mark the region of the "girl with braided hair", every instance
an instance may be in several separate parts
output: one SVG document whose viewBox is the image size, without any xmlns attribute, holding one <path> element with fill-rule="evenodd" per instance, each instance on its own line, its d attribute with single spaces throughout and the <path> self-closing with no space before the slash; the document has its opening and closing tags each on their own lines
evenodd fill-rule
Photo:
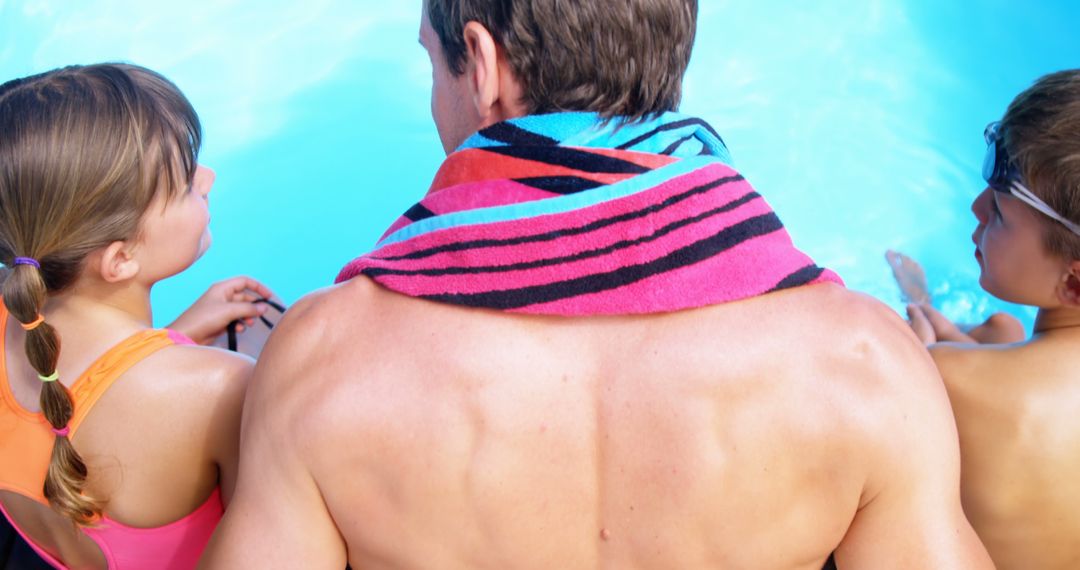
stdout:
<svg viewBox="0 0 1080 570">
<path fill-rule="evenodd" d="M 169 329 L 153 329 L 149 292 L 154 284 L 189 267 L 210 246 L 208 196 L 215 174 L 196 163 L 202 133 L 197 114 L 176 86 L 155 72 L 134 65 L 104 64 L 67 67 L 0 85 L 0 259 L 9 269 L 3 281 L 0 311 L 0 510 L 41 557 L 58 568 L 192 568 L 221 516 L 235 477 L 241 403 L 252 364 L 250 358 L 194 343 L 208 341 L 234 319 L 256 317 L 266 309 L 252 300 L 272 295 L 262 284 L 244 277 L 218 283 Z"/>
</svg>

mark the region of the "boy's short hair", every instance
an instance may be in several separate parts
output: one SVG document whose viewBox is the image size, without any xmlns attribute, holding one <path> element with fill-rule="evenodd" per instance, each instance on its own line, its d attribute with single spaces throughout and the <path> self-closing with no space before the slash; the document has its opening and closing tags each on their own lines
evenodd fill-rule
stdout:
<svg viewBox="0 0 1080 570">
<path fill-rule="evenodd" d="M 621 116 L 637 119 L 677 109 L 681 96 L 682 79 L 688 65 L 695 35 L 698 0 L 611 0 L 593 1 L 537 0 L 425 0 L 426 14 L 440 41 L 449 69 L 456 75 L 463 73 L 467 53 L 462 33 L 467 22 L 478 21 L 493 35 L 523 88 L 523 103 L 532 114 L 562 111 L 593 111 L 606 118 Z"/>
<path fill-rule="evenodd" d="M 1052 73 L 1041 78 L 1014 99 L 1002 120 L 1006 148 L 1022 175 L 1028 188 L 1057 212 L 1072 221 L 1080 223 L 1080 68 Z M 1044 243 L 1051 253 L 1071 259 L 1080 259 L 1080 238 L 1061 225 L 1047 219 Z"/>
</svg>

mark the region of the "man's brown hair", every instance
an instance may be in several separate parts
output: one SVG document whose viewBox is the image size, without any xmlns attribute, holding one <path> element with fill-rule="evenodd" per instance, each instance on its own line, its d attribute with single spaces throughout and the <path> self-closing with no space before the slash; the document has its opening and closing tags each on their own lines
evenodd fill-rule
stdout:
<svg viewBox="0 0 1080 570">
<path fill-rule="evenodd" d="M 621 116 L 637 119 L 677 109 L 680 101 L 683 76 L 688 65 L 695 35 L 698 0 L 425 0 L 426 14 L 440 41 L 448 67 L 456 76 L 464 72 L 466 59 L 463 27 L 472 20 L 482 24 L 494 37 L 523 88 L 523 103 L 532 114 L 562 111 L 593 111 L 606 118 Z"/>
<path fill-rule="evenodd" d="M 1080 68 L 1052 73 L 1041 78 L 1012 101 L 1002 121 L 1006 147 L 1013 161 L 1022 173 L 1024 182 L 1031 191 L 1057 212 L 1071 221 L 1080 223 Z M 1045 237 L 1045 245 L 1050 252 L 1073 260 L 1080 259 L 1080 238 L 1058 223 L 1047 218 Z"/>
</svg>

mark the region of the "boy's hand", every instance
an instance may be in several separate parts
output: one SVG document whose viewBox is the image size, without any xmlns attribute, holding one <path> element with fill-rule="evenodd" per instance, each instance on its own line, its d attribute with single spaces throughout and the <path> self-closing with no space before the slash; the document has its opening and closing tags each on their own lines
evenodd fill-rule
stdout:
<svg viewBox="0 0 1080 570">
<path fill-rule="evenodd" d="M 977 343 L 976 339 L 965 333 L 955 324 L 938 311 L 928 304 L 910 304 L 906 307 L 912 329 L 924 344 L 928 345 L 941 342 Z"/>
<path fill-rule="evenodd" d="M 930 345 L 939 342 L 953 342 L 979 344 L 1008 344 L 1022 342 L 1026 337 L 1025 327 L 1017 318 L 1005 313 L 994 313 L 983 323 L 965 332 L 941 313 L 928 304 L 912 304 L 906 307 L 912 329 L 924 344 Z"/>
<path fill-rule="evenodd" d="M 214 284 L 168 327 L 184 334 L 199 344 L 210 344 L 225 331 L 226 326 L 231 322 L 239 319 L 251 326 L 254 319 L 267 311 L 267 305 L 253 302 L 260 298 L 271 298 L 274 294 L 269 288 L 254 279 L 242 276 L 225 280 Z"/>
</svg>

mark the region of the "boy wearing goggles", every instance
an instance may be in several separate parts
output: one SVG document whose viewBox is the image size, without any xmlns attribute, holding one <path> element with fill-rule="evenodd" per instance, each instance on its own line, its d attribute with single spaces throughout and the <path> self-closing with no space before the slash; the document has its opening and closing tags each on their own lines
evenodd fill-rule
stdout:
<svg viewBox="0 0 1080 570">
<path fill-rule="evenodd" d="M 949 391 L 960 434 L 962 466 L 962 495 L 966 513 L 999 568 L 1076 568 L 1080 561 L 1080 488 L 1073 480 L 1080 471 L 1080 306 L 1080 70 L 1069 70 L 1045 76 L 1011 103 L 1002 121 L 986 128 L 987 153 L 982 174 L 989 184 L 971 206 L 978 222 L 973 237 L 981 270 L 980 285 L 999 299 L 1040 308 L 1031 338 L 1006 344 L 979 344 L 979 335 L 964 336 L 955 325 L 928 306 L 911 306 L 912 326 L 930 348 Z"/>
</svg>

